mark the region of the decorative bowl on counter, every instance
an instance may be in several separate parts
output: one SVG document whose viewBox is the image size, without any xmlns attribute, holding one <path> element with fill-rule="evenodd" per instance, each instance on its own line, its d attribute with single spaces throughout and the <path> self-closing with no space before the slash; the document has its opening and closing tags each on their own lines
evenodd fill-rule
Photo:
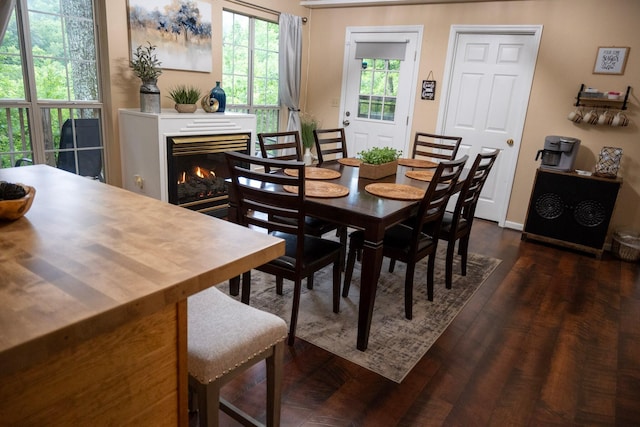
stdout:
<svg viewBox="0 0 640 427">
<path fill-rule="evenodd" d="M 26 214 L 32 205 L 36 191 L 34 187 L 29 186 L 22 184 L 12 184 L 4 182 L 0 182 L 0 220 L 17 220 Z M 23 196 L 18 198 L 11 198 L 15 193 L 16 187 L 20 187 L 23 189 Z M 17 192 L 21 190 L 17 188 Z"/>
</svg>

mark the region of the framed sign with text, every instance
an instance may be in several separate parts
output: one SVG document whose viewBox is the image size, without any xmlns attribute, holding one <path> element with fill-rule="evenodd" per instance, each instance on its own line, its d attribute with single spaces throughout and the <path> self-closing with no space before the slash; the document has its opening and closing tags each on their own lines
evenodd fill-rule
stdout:
<svg viewBox="0 0 640 427">
<path fill-rule="evenodd" d="M 435 93 L 436 81 L 434 80 L 423 80 L 422 84 L 421 99 L 426 100 L 434 100 L 435 98 Z"/>
<path fill-rule="evenodd" d="M 593 74 L 616 74 L 620 75 L 624 74 L 627 59 L 630 48 L 628 47 L 599 47 L 596 59 Z"/>
</svg>

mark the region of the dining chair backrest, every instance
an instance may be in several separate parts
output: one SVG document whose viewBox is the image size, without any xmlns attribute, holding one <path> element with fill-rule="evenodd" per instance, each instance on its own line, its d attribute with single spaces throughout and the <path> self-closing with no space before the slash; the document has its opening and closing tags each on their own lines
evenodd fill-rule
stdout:
<svg viewBox="0 0 640 427">
<path fill-rule="evenodd" d="M 456 222 L 461 218 L 465 219 L 470 227 L 473 220 L 477 203 L 483 187 L 500 151 L 495 149 L 494 151 L 478 154 L 460 191 L 458 199 L 454 210 L 453 217 Z M 452 224 L 452 229 L 456 230 L 456 224 Z"/>
<path fill-rule="evenodd" d="M 439 135 L 419 132 L 416 132 L 414 142 L 412 156 L 413 159 L 421 159 L 428 158 L 437 162 L 445 160 L 452 160 L 456 157 L 462 138 L 454 136 Z"/>
<path fill-rule="evenodd" d="M 345 134 L 344 128 L 334 128 L 332 129 L 315 129 L 313 132 L 318 159 L 319 164 L 334 162 L 341 158 L 348 158 Z"/>
<path fill-rule="evenodd" d="M 420 230 L 424 230 L 426 224 L 432 225 L 436 235 L 450 197 L 453 193 L 468 157 L 466 155 L 458 159 L 440 162 L 428 187 L 423 198 L 420 203 L 416 219 L 415 229 Z M 431 236 L 436 240 L 439 236 Z"/>
<path fill-rule="evenodd" d="M 282 232 L 302 236 L 304 227 L 304 188 L 305 168 L 303 162 L 288 160 L 266 159 L 235 152 L 226 152 L 226 157 L 231 179 L 231 190 L 235 193 L 233 198 L 237 203 L 234 213 L 237 223 L 244 226 L 255 227 L 266 230 Z M 274 174 L 265 171 L 268 169 L 286 169 L 288 173 Z M 285 190 L 285 186 L 291 189 L 296 188 L 301 191 L 294 192 Z"/>
<path fill-rule="evenodd" d="M 282 131 L 284 132 L 259 133 L 258 137 L 262 158 L 269 159 L 295 161 L 302 161 L 301 137 L 298 131 Z M 264 169 L 268 174 L 275 166 L 266 165 L 268 169 Z"/>
</svg>

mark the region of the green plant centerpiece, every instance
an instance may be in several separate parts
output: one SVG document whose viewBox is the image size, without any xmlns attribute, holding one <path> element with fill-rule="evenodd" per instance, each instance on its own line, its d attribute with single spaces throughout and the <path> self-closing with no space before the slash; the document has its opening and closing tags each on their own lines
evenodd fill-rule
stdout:
<svg viewBox="0 0 640 427">
<path fill-rule="evenodd" d="M 359 177 L 370 179 L 378 179 L 395 174 L 397 169 L 398 159 L 401 156 L 402 152 L 393 148 L 385 147 L 375 147 L 370 149 L 359 152 L 358 156 L 362 162 L 359 168 Z"/>
<path fill-rule="evenodd" d="M 157 85 L 157 77 L 162 74 L 161 63 L 157 58 L 155 51 L 156 47 L 148 41 L 146 46 L 139 45 L 133 54 L 133 59 L 129 62 L 134 73 L 142 82 L 140 89 L 140 99 L 141 111 L 155 113 L 160 113 L 160 91 Z"/>
<path fill-rule="evenodd" d="M 197 109 L 197 102 L 200 100 L 201 92 L 197 87 L 186 85 L 178 85 L 178 86 L 171 88 L 167 97 L 171 99 L 175 102 L 175 109 L 179 112 L 189 112 L 194 113 Z"/>
</svg>

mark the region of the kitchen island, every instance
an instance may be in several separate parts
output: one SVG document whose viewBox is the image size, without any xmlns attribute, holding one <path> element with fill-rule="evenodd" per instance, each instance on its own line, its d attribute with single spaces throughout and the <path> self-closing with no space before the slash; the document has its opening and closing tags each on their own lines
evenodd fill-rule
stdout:
<svg viewBox="0 0 640 427">
<path fill-rule="evenodd" d="M 0 181 L 19 182 L 37 188 L 34 203 L 25 216 L 15 221 L 0 221 L 0 419 L 4 425 L 154 425 L 187 425 L 187 356 L 186 301 L 187 297 L 277 257 L 285 251 L 282 241 L 240 226 L 47 166 L 38 165 L 0 170 Z"/>
</svg>

